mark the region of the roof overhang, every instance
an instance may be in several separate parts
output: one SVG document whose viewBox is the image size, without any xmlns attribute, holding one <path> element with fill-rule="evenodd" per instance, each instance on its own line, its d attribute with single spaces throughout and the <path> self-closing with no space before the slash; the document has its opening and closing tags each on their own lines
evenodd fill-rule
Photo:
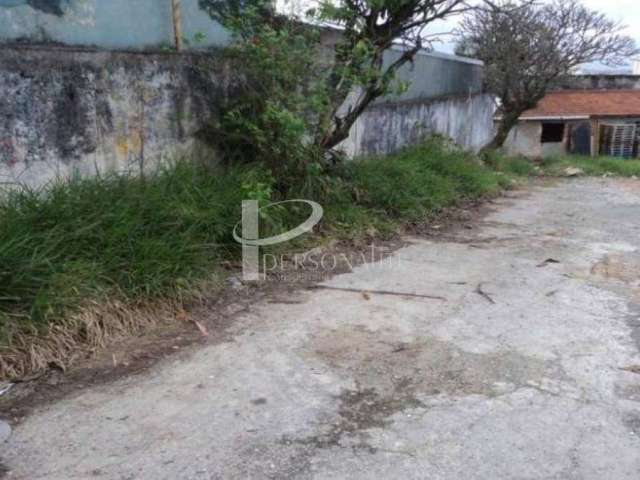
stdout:
<svg viewBox="0 0 640 480">
<path fill-rule="evenodd" d="M 567 120 L 587 120 L 591 118 L 589 115 L 573 115 L 569 116 L 542 116 L 522 117 L 518 120 L 525 121 L 549 121 L 554 120 L 554 121 L 558 120 L 562 121 Z"/>
<path fill-rule="evenodd" d="M 521 117 L 520 116 L 519 121 L 556 121 L 579 120 L 587 120 L 592 117 L 588 115 L 573 115 L 571 116 L 543 116 Z M 493 120 L 502 120 L 503 116 L 495 116 Z"/>
</svg>

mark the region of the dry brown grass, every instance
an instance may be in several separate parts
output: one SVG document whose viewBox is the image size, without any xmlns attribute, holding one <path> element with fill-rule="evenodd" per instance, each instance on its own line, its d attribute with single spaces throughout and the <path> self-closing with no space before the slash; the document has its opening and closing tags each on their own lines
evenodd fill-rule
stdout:
<svg viewBox="0 0 640 480">
<path fill-rule="evenodd" d="M 39 334 L 36 330 L 19 332 L 12 336 L 10 346 L 0 347 L 0 380 L 14 380 L 42 372 L 53 366 L 64 370 L 82 358 L 91 357 L 116 340 L 138 334 L 161 324 L 184 320 L 184 310 L 179 302 L 166 300 L 161 302 L 129 304 L 118 301 L 112 301 L 105 303 L 91 303 L 70 316 L 61 323 L 50 325 L 47 332 Z"/>
</svg>

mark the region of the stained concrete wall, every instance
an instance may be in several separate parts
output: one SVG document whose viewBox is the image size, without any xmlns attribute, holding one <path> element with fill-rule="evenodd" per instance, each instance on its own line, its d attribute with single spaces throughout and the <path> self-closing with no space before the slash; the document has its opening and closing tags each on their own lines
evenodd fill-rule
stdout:
<svg viewBox="0 0 640 480">
<path fill-rule="evenodd" d="M 149 9 L 156 0 L 98 2 L 94 0 L 61 0 L 47 3 L 47 12 L 41 0 L 0 0 L 0 26 L 25 21 L 37 31 L 44 24 L 46 32 L 68 45 L 4 45 L 0 50 L 0 182 L 36 187 L 54 179 L 116 171 L 138 173 L 151 170 L 165 159 L 175 157 L 176 152 L 203 150 L 197 134 L 217 113 L 217 107 L 233 93 L 235 74 L 220 61 L 194 53 L 186 54 L 112 51 L 87 48 L 86 43 L 93 42 L 104 47 L 124 47 L 153 45 L 173 34 L 159 22 L 169 12 Z M 464 147 L 477 150 L 492 138 L 493 101 L 482 93 L 482 68 L 479 62 L 423 51 L 412 65 L 406 65 L 400 72 L 400 78 L 411 81 L 410 89 L 399 96 L 391 95 L 379 100 L 359 120 L 343 147 L 352 155 L 390 153 L 431 133 L 439 133 L 450 137 Z M 204 27 L 193 20 L 204 21 L 209 18 L 194 10 L 185 17 L 185 26 L 192 30 Z M 121 13 L 124 26 L 115 26 L 114 18 L 101 14 L 106 2 Z M 71 8 L 81 8 L 86 15 L 78 15 L 76 27 L 68 29 Z M 183 9 L 197 8 L 197 0 L 182 0 Z M 215 67 L 209 76 L 201 66 L 206 61 Z M 157 22 L 151 32 L 139 25 Z M 110 25 L 124 30 L 107 32 Z M 390 52 L 387 61 L 391 61 L 398 52 Z M 69 46 L 75 42 L 82 47 Z"/>
<path fill-rule="evenodd" d="M 504 150 L 507 155 L 521 155 L 533 158 L 539 158 L 543 156 L 541 139 L 542 131 L 542 123 L 539 121 L 526 121 L 520 123 L 515 127 L 511 131 L 504 146 Z"/>
<path fill-rule="evenodd" d="M 164 159 L 174 158 L 175 154 L 199 146 L 196 134 L 205 122 L 216 113 L 216 105 L 228 95 L 232 84 L 228 72 L 222 64 L 213 64 L 212 74 L 205 74 L 202 66 L 203 58 L 195 55 L 117 53 L 3 47 L 0 51 L 0 182 L 21 184 L 37 187 L 49 181 L 77 174 L 88 175 L 113 171 L 137 173 L 153 170 Z"/>
<path fill-rule="evenodd" d="M 477 151 L 491 140 L 493 133 L 493 118 L 495 111 L 495 105 L 492 96 L 483 94 L 476 95 L 445 97 L 424 101 L 415 101 L 379 104 L 366 111 L 356 123 L 348 140 L 341 145 L 349 155 L 364 155 L 390 153 L 417 142 L 433 133 L 447 136 L 466 149 Z"/>
<path fill-rule="evenodd" d="M 449 137 L 466 149 L 477 151 L 490 141 L 494 132 L 493 116 L 495 112 L 495 104 L 492 97 L 483 93 L 483 82 L 484 68 L 482 62 L 475 60 L 437 52 L 422 51 L 416 56 L 414 62 L 406 64 L 398 71 L 397 79 L 409 83 L 409 88 L 400 95 L 390 94 L 377 100 L 356 122 L 348 139 L 339 146 L 350 156 L 391 153 L 418 141 L 431 134 L 439 134 Z M 323 33 L 323 44 L 330 49 L 338 41 L 340 32 L 330 30 Z M 389 64 L 401 55 L 401 50 L 392 50 L 385 53 L 385 63 Z"/>
<path fill-rule="evenodd" d="M 174 46 L 174 35 L 171 0 L 0 0 L 0 42 L 39 44 L 46 43 L 125 50 L 160 49 Z M 193 47 L 226 45 L 230 36 L 222 26 L 212 20 L 198 5 L 198 0 L 182 0 L 183 35 Z M 197 34 L 204 34 L 204 39 L 198 43 L 194 41 Z"/>
</svg>

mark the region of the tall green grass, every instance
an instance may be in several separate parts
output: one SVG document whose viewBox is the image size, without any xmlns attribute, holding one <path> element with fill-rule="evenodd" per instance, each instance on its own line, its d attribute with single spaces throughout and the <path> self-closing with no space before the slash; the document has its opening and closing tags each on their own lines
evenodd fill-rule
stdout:
<svg viewBox="0 0 640 480">
<path fill-rule="evenodd" d="M 179 295 L 193 286 L 195 280 L 205 277 L 222 257 L 234 254 L 235 245 L 231 240 L 230 228 L 238 219 L 243 192 L 243 173 L 239 171 L 211 172 L 201 167 L 180 163 L 148 177 L 113 176 L 74 180 L 39 191 L 25 190 L 10 192 L 0 203 L 0 318 L 2 335 L 6 340 L 9 329 L 22 322 L 40 328 L 63 317 L 65 313 L 86 301 L 111 295 L 127 298 Z"/>
<path fill-rule="evenodd" d="M 233 169 L 212 169 L 184 162 L 179 163 L 144 178 L 117 175 L 72 180 L 37 191 L 12 191 L 0 199 L 0 346 L 10 343 L 13 333 L 24 328 L 43 332 L 88 302 L 98 302 L 116 298 L 125 302 L 158 298 L 188 298 L 199 285 L 216 274 L 222 260 L 239 258 L 240 248 L 232 239 L 232 229 L 241 217 L 241 201 L 246 198 L 260 199 L 264 202 L 282 200 L 274 189 L 275 179 L 259 165 Z M 319 176 L 301 182 L 301 198 L 308 198 L 311 190 L 325 208 L 322 232 L 326 235 L 354 238 L 372 232 L 390 233 L 404 222 L 421 221 L 458 202 L 497 194 L 508 182 L 508 178 L 481 165 L 471 155 L 446 147 L 442 142 L 432 141 L 389 157 L 362 159 L 348 163 L 330 177 Z M 276 209 L 265 212 L 263 222 L 270 231 L 293 226 L 304 213 Z M 317 182 L 324 188 L 310 188 L 310 183 Z"/>
<path fill-rule="evenodd" d="M 440 141 L 435 140 L 400 152 L 390 157 L 361 159 L 346 165 L 346 177 L 354 189 L 359 193 L 358 204 L 369 209 L 379 215 L 392 217 L 402 221 L 415 221 L 427 218 L 436 214 L 443 209 L 464 200 L 473 199 L 496 194 L 509 183 L 508 179 L 487 168 L 481 164 L 471 155 L 463 151 L 449 148 Z"/>
</svg>

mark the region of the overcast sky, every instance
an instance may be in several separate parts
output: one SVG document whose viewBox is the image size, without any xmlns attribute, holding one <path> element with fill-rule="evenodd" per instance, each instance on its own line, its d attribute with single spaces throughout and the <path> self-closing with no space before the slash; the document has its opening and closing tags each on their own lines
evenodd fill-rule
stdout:
<svg viewBox="0 0 640 480">
<path fill-rule="evenodd" d="M 640 46 L 640 0 L 582 0 L 585 6 L 589 7 L 590 9 L 597 10 L 608 15 L 611 19 L 622 22 L 627 26 L 627 33 L 631 36 L 635 38 Z M 458 19 L 452 19 L 435 27 L 435 31 L 448 31 L 456 27 Z M 454 47 L 450 38 L 447 43 L 435 44 L 434 48 L 441 51 L 452 52 Z"/>
<path fill-rule="evenodd" d="M 626 33 L 635 39 L 640 48 L 640 0 L 582 0 L 583 4 L 589 8 L 604 13 L 612 19 L 621 22 L 627 26 Z M 276 0 L 280 8 L 288 11 L 292 9 L 295 11 L 302 12 L 315 3 L 315 0 Z M 427 31 L 431 33 L 439 33 L 450 32 L 454 30 L 459 22 L 459 18 L 454 17 L 445 21 L 435 22 Z M 434 49 L 442 52 L 453 53 L 455 47 L 453 35 L 443 35 L 440 42 L 433 44 Z M 590 70 L 607 70 L 607 68 L 601 66 L 593 65 L 588 67 Z M 550 0 L 538 0 L 541 2 L 552 1 Z"/>
</svg>

